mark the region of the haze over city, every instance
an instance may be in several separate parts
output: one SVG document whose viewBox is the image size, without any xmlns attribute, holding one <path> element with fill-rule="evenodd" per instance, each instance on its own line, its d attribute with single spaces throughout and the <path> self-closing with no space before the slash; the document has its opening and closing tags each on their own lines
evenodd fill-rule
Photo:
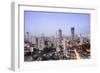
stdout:
<svg viewBox="0 0 100 73">
<path fill-rule="evenodd" d="M 75 27 L 75 33 L 78 34 L 90 34 L 90 14 L 80 13 L 82 14 L 78 13 L 69 13 L 53 12 L 47 12 L 31 11 L 24 11 L 24 17 L 25 15 L 24 19 L 26 20 L 24 20 L 25 24 L 24 22 L 25 28 L 25 32 L 29 32 L 32 34 L 30 35 L 37 36 L 41 35 L 41 33 L 44 33 L 45 36 L 50 36 L 55 35 L 56 31 L 58 31 L 60 28 L 63 32 L 63 34 L 68 36 L 69 34 L 70 36 L 70 31 L 71 27 Z"/>
</svg>

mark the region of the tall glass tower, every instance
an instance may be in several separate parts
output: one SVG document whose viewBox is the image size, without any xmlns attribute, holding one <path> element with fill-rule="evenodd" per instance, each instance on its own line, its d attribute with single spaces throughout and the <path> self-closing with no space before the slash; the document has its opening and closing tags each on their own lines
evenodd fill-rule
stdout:
<svg viewBox="0 0 100 73">
<path fill-rule="evenodd" d="M 75 32 L 75 28 L 73 27 L 71 27 L 71 36 L 72 40 L 74 40 Z"/>
</svg>

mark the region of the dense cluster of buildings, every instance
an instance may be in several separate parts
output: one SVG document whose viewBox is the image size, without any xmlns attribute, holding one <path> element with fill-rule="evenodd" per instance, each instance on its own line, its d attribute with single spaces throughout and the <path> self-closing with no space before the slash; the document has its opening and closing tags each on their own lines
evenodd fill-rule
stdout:
<svg viewBox="0 0 100 73">
<path fill-rule="evenodd" d="M 36 61 L 40 60 L 38 61 L 45 60 L 57 60 L 62 59 L 60 60 L 67 59 L 65 60 L 74 59 L 89 59 L 90 57 L 90 36 L 88 35 L 81 35 L 83 34 L 77 35 L 75 33 L 75 29 L 73 26 L 71 29 L 71 34 L 72 35 L 68 36 L 63 35 L 63 32 L 60 28 L 56 34 L 56 36 L 45 36 L 44 32 L 43 34 L 42 32 L 41 36 L 32 36 L 31 37 L 30 32 L 26 32 L 25 34 L 24 43 L 24 56 L 25 61 Z"/>
</svg>

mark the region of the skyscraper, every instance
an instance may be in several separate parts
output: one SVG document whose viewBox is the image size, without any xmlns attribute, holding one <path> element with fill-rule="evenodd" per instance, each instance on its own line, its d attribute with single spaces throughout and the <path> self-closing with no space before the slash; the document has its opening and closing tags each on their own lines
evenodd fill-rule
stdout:
<svg viewBox="0 0 100 73">
<path fill-rule="evenodd" d="M 71 36 L 72 40 L 74 40 L 75 34 L 75 28 L 73 27 L 71 27 Z"/>
<path fill-rule="evenodd" d="M 62 31 L 63 30 L 59 29 L 59 42 L 61 45 L 63 37 L 62 35 Z"/>
<path fill-rule="evenodd" d="M 28 41 L 29 43 L 29 35 L 30 37 L 29 32 L 26 32 L 25 35 L 25 41 Z"/>
</svg>

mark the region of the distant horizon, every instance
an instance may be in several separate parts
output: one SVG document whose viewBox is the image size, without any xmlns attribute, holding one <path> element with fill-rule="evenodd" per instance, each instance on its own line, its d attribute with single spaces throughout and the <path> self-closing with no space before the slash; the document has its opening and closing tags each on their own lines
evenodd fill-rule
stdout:
<svg viewBox="0 0 100 73">
<path fill-rule="evenodd" d="M 29 35 L 35 37 L 41 37 L 42 35 L 43 34 L 44 34 L 45 37 L 55 36 L 54 37 L 58 36 L 58 32 L 56 36 L 56 32 L 54 35 L 46 35 L 43 33 L 39 34 L 37 35 L 32 35 L 29 31 Z M 75 36 L 80 36 L 78 35 L 86 36 L 90 36 L 90 34 L 76 34 L 75 32 Z M 68 35 L 67 35 L 61 34 L 66 37 L 70 37 L 71 35 L 72 34 Z M 25 36 L 26 34 L 28 32 L 25 32 Z M 63 33 L 63 32 L 62 31 L 62 33 Z M 71 33 L 71 32 L 70 31 L 70 33 Z"/>
<path fill-rule="evenodd" d="M 65 12 L 67 13 L 59 12 L 47 12 L 31 11 L 24 11 L 24 20 L 25 18 L 24 23 L 25 21 L 24 26 L 25 24 L 24 32 L 27 33 L 25 32 L 30 32 L 32 36 L 37 36 L 42 34 L 43 33 L 45 34 L 43 35 L 50 36 L 54 35 L 54 37 L 60 28 L 62 31 L 62 35 L 63 33 L 66 37 L 67 36 L 71 35 L 71 27 L 74 27 L 75 29 L 75 34 L 90 34 L 90 14 L 86 13 L 69 13 Z"/>
</svg>

